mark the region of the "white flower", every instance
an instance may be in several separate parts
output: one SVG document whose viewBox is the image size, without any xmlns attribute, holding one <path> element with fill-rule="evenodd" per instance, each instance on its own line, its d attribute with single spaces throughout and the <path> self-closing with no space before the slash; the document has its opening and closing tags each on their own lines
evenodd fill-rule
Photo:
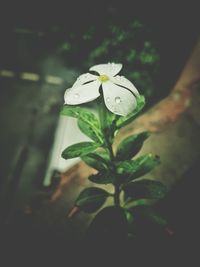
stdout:
<svg viewBox="0 0 200 267">
<path fill-rule="evenodd" d="M 88 70 L 98 72 L 99 76 L 88 73 L 80 75 L 79 77 L 71 88 L 67 89 L 64 96 L 65 104 L 71 105 L 75 105 L 89 102 L 99 97 L 100 96 L 99 89 L 101 85 L 105 104 L 108 109 L 115 114 L 124 116 L 130 113 L 135 109 L 137 104 L 136 97 L 139 93 L 133 84 L 129 80 L 122 76 L 117 75 L 120 71 L 122 67 L 122 64 L 109 63 L 107 64 L 101 64 L 93 66 Z"/>
</svg>

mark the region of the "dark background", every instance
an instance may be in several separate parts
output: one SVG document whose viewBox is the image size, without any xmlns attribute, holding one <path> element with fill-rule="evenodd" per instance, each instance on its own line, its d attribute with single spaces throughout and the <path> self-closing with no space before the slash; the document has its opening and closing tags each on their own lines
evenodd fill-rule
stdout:
<svg viewBox="0 0 200 267">
<path fill-rule="evenodd" d="M 49 2 L 48 4 L 43 2 L 39 4 L 31 1 L 27 1 L 20 4 L 13 3 L 10 5 L 6 4 L 1 6 L 1 64 L 8 65 L 9 63 L 19 68 L 25 63 L 20 61 L 19 55 L 19 51 L 16 51 L 17 45 L 17 36 L 14 32 L 16 28 L 23 28 L 32 30 L 36 35 L 42 33 L 46 34 L 43 39 L 35 43 L 36 48 L 34 57 L 39 58 L 45 53 L 51 52 L 58 39 L 62 40 L 67 34 L 72 33 L 81 35 L 90 25 L 95 25 L 99 31 L 99 35 L 103 35 L 106 25 L 110 22 L 117 23 L 123 26 L 127 24 L 134 17 L 140 19 L 151 32 L 151 37 L 158 47 L 161 58 L 161 70 L 160 83 L 164 79 L 167 84 L 166 88 L 171 87 L 175 81 L 199 34 L 199 22 L 198 5 L 196 1 L 187 2 L 165 2 L 131 1 L 70 1 L 66 1 L 62 3 Z M 56 32 L 56 26 L 61 28 L 60 32 Z M 166 80 L 166 72 L 169 74 Z"/>
<path fill-rule="evenodd" d="M 38 66 L 37 62 L 43 58 L 44 54 L 52 53 L 57 41 L 63 39 L 66 34 L 75 33 L 81 35 L 90 24 L 95 24 L 99 30 L 99 34 L 103 35 L 104 27 L 109 21 L 116 22 L 122 25 L 127 23 L 134 16 L 143 21 L 151 30 L 151 35 L 158 49 L 161 58 L 160 67 L 160 74 L 156 81 L 158 87 L 162 86 L 162 93 L 154 97 L 152 104 L 168 94 L 178 77 L 199 36 L 199 27 L 200 23 L 199 10 L 192 2 L 185 4 L 181 1 L 179 4 L 167 3 L 152 4 L 151 1 L 122 1 L 118 3 L 110 1 L 71 1 L 67 1 L 63 4 L 55 3 L 42 3 L 28 2 L 20 3 L 1 4 L 0 29 L 0 68 L 10 68 L 19 71 L 26 69 L 34 71 L 38 71 Z M 160 236 L 156 229 L 150 228 L 144 232 L 149 238 L 150 241 L 155 240 L 155 246 L 151 246 L 151 242 L 145 245 L 143 253 L 153 253 L 153 249 L 157 249 L 160 254 L 159 247 L 160 242 L 164 243 L 163 258 L 168 258 L 188 256 L 189 261 L 188 266 L 194 266 L 190 264 L 194 259 L 190 254 L 195 253 L 196 246 L 194 242 L 198 241 L 199 227 L 197 218 L 199 198 L 198 185 L 199 172 L 198 168 L 199 162 L 198 160 L 185 175 L 182 181 L 168 196 L 158 207 L 161 211 L 167 215 L 172 226 L 177 233 L 172 243 L 167 241 L 165 237 L 155 238 L 156 235 Z M 8 228 L 7 232 L 4 232 L 5 241 L 9 250 L 9 244 L 15 240 L 12 246 L 13 252 L 22 238 L 23 248 L 24 249 L 26 242 L 35 249 L 41 238 L 43 246 L 49 249 L 47 237 L 49 233 L 33 233 L 29 240 L 23 237 L 24 232 L 21 228 L 20 234 L 15 232 L 15 228 Z M 35 54 L 22 56 L 26 51 L 19 51 L 18 35 L 16 33 L 16 28 L 25 28 L 30 30 L 34 34 L 39 36 L 41 32 L 43 37 L 33 41 Z M 10 134 L 8 124 L 5 119 L 9 121 L 13 113 L 7 113 L 1 112 L 2 138 L 11 144 L 2 143 L 5 152 L 7 146 L 10 152 L 23 132 L 18 131 L 18 136 Z M 1 102 L 6 101 L 6 106 L 14 102 L 13 98 L 17 97 L 17 93 L 7 90 L 4 97 L 3 88 L 8 87 L 14 89 L 23 86 L 17 82 L 11 85 L 2 80 L 1 93 Z M 48 150 L 53 142 L 53 132 L 56 126 L 57 117 L 54 113 L 54 117 L 46 123 L 52 132 L 48 137 L 47 143 L 41 142 L 44 146 L 44 159 L 48 154 Z M 54 249 L 55 254 L 59 251 L 66 253 L 62 243 L 56 235 L 55 241 L 51 241 L 51 245 Z M 60 98 L 64 89 L 57 90 L 57 104 L 52 109 L 50 115 L 59 110 L 59 106 L 62 101 Z M 15 124 L 14 128 L 23 128 L 23 122 L 17 122 L 18 117 L 11 124 Z M 80 58 L 85 56 L 80 54 L 75 59 L 74 65 L 79 62 Z M 46 121 L 46 117 L 41 114 L 40 119 L 41 124 Z M 34 146 L 40 147 L 41 140 L 35 140 Z M 9 168 L 9 157 L 2 162 Z M 46 162 L 43 158 L 41 169 L 44 170 Z M 58 32 L 51 30 L 56 27 L 63 29 Z M 5 139 L 9 133 L 12 140 Z M 28 120 L 26 125 L 30 124 L 31 114 Z M 193 183 L 188 182 L 193 176 Z M 41 125 L 37 126 L 39 133 Z M 31 252 L 25 250 L 24 254 Z M 31 112 L 34 113 L 35 105 Z M 32 238 L 36 234 L 37 238 Z M 21 99 L 17 100 L 20 104 Z M 185 199 L 186 193 L 188 197 Z M 41 101 L 43 104 L 43 97 Z M 34 92 L 35 88 L 31 91 Z"/>
</svg>

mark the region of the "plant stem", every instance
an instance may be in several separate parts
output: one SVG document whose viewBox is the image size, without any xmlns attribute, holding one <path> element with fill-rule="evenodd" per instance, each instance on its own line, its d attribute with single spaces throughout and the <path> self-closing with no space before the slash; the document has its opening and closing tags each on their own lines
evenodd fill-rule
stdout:
<svg viewBox="0 0 200 267">
<path fill-rule="evenodd" d="M 111 164 L 111 171 L 113 175 L 116 175 L 116 167 L 114 161 L 115 163 L 115 157 L 113 151 L 112 144 L 110 141 L 110 139 L 107 133 L 109 133 L 108 129 L 105 129 L 106 119 L 107 119 L 106 116 L 107 111 L 105 111 L 105 108 L 104 103 L 100 102 L 98 107 L 99 115 L 100 122 L 102 130 L 104 136 L 105 142 L 106 147 L 109 153 Z M 116 176 L 114 187 L 115 192 L 114 193 L 114 205 L 116 206 L 120 206 L 120 185 L 118 181 Z"/>
<path fill-rule="evenodd" d="M 114 193 L 114 205 L 116 206 L 120 206 L 120 186 L 117 180 L 117 178 L 114 185 L 115 192 Z M 116 173 L 116 169 L 114 163 L 115 158 L 114 155 L 113 151 L 112 146 L 109 142 L 107 142 L 109 154 L 110 154 L 110 159 L 112 163 L 113 163 L 111 167 L 112 167 L 112 170 L 114 174 Z"/>
<path fill-rule="evenodd" d="M 115 188 L 114 199 L 114 205 L 116 206 L 120 206 L 120 188 L 118 184 L 115 184 Z"/>
</svg>

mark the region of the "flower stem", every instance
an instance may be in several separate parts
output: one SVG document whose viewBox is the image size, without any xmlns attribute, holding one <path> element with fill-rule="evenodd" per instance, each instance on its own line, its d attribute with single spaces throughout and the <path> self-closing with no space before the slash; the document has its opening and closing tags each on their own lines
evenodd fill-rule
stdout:
<svg viewBox="0 0 200 267">
<path fill-rule="evenodd" d="M 115 184 L 115 188 L 114 199 L 114 205 L 116 206 L 120 206 L 120 188 L 118 184 Z"/>
<path fill-rule="evenodd" d="M 114 191 L 115 189 L 114 193 L 113 198 L 114 196 L 114 205 L 116 206 L 120 206 L 120 194 L 121 190 L 120 189 L 120 185 L 117 179 L 116 174 L 115 157 L 113 151 L 112 144 L 108 135 L 111 131 L 110 131 L 107 129 L 105 129 L 106 121 L 107 117 L 106 119 L 107 110 L 105 110 L 105 108 L 104 103 L 100 102 L 98 104 L 98 109 L 100 122 L 102 130 L 104 137 L 105 142 L 105 146 L 108 151 L 110 157 L 111 165 L 111 167 L 110 165 L 112 175 L 115 176 Z"/>
</svg>

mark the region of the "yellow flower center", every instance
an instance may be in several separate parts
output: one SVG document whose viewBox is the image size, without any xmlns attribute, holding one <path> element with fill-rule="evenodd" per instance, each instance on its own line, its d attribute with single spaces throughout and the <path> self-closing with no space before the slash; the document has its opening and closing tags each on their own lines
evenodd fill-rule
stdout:
<svg viewBox="0 0 200 267">
<path fill-rule="evenodd" d="M 109 80 L 109 77 L 107 75 L 103 74 L 104 75 L 100 75 L 98 79 L 102 82 L 105 82 Z"/>
</svg>

